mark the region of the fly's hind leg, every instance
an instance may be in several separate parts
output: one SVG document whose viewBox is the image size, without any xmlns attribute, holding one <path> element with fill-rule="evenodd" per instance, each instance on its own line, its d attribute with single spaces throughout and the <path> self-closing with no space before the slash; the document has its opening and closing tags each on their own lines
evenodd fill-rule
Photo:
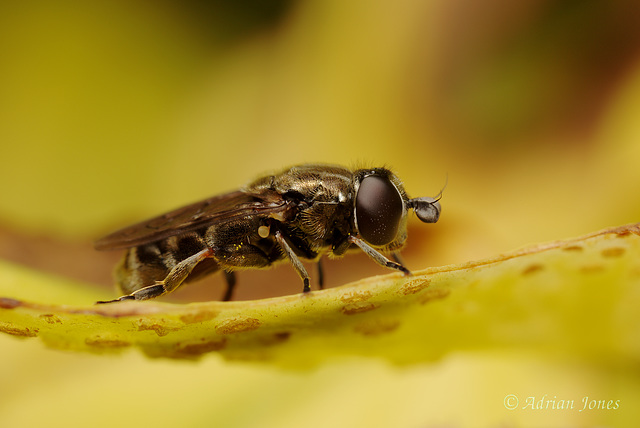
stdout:
<svg viewBox="0 0 640 428">
<path fill-rule="evenodd" d="M 232 299 L 233 293 L 236 283 L 236 277 L 234 272 L 232 271 L 224 271 L 225 278 L 227 286 L 223 299 L 223 301 L 229 301 Z"/>
<path fill-rule="evenodd" d="M 318 282 L 318 286 L 321 291 L 324 287 L 324 271 L 323 267 L 322 260 L 320 257 L 317 262 Z"/>
<path fill-rule="evenodd" d="M 197 264 L 213 254 L 214 250 L 211 248 L 207 248 L 185 259 L 174 266 L 165 278 L 161 281 L 156 281 L 155 284 L 141 288 L 129 294 L 114 300 L 96 302 L 100 304 L 128 300 L 145 300 L 152 299 L 171 292 L 178 288 L 189 275 Z"/>
</svg>

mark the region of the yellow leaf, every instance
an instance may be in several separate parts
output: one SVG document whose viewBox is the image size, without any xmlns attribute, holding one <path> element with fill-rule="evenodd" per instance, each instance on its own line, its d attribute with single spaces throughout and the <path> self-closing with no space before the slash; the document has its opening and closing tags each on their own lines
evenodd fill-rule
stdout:
<svg viewBox="0 0 640 428">
<path fill-rule="evenodd" d="M 40 338 L 46 345 L 54 348 L 106 354 L 136 347 L 149 356 L 192 359 L 214 351 L 229 359 L 253 360 L 289 368 L 306 368 L 340 356 L 378 357 L 396 364 L 411 364 L 432 361 L 454 352 L 469 350 L 523 350 L 558 355 L 577 355 L 596 362 L 638 363 L 640 357 L 640 223 L 601 231 L 581 238 L 538 245 L 491 259 L 419 271 L 408 277 L 396 274 L 368 278 L 333 289 L 255 301 L 194 303 L 185 305 L 155 302 L 124 302 L 94 306 L 93 301 L 104 296 L 91 288 L 43 277 L 8 264 L 0 266 L 0 331 L 15 336 Z"/>
</svg>

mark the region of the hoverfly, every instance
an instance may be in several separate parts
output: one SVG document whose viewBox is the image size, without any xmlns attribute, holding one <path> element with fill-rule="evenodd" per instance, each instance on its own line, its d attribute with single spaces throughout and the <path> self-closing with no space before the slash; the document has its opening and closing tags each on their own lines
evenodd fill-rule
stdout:
<svg viewBox="0 0 640 428">
<path fill-rule="evenodd" d="M 360 169 L 353 171 L 340 166 L 313 164 L 306 164 L 289 168 L 279 173 L 258 178 L 240 190 L 213 197 L 117 231 L 97 241 L 94 246 L 99 250 L 127 249 L 116 269 L 115 278 L 123 296 L 105 303 L 123 300 L 147 300 L 172 292 L 183 284 L 220 270 L 226 273 L 227 285 L 224 300 L 231 300 L 235 282 L 234 270 L 250 268 L 265 268 L 280 260 L 288 260 L 303 280 L 303 292 L 310 292 L 310 279 L 301 259 L 318 261 L 325 252 L 332 257 L 340 257 L 349 249 L 358 247 L 380 265 L 410 274 L 395 256 L 407 238 L 406 226 L 408 210 L 412 208 L 422 222 L 433 223 L 438 221 L 441 209 L 438 198 L 425 197 L 409 199 L 397 175 L 385 168 Z M 393 253 L 396 261 L 389 260 L 382 252 Z M 322 272 L 319 268 L 319 285 L 322 289 Z"/>
</svg>

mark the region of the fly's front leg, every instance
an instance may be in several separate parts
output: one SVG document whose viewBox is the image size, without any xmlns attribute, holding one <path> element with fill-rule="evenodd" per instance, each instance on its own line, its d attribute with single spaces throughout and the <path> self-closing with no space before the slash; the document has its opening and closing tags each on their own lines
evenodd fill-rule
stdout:
<svg viewBox="0 0 640 428">
<path fill-rule="evenodd" d="M 173 291 L 181 285 L 198 263 L 214 254 L 213 248 L 207 248 L 195 254 L 176 264 L 162 281 L 156 281 L 154 285 L 147 286 L 114 300 L 106 301 L 98 301 L 99 304 L 128 300 L 146 300 L 155 298 Z"/>
<path fill-rule="evenodd" d="M 288 244 L 284 238 L 279 230 L 274 233 L 277 242 L 284 251 L 286 256 L 291 262 L 294 268 L 302 279 L 303 281 L 303 292 L 308 293 L 310 290 L 310 281 L 309 276 L 305 268 L 302 263 L 298 257 Z"/>
<path fill-rule="evenodd" d="M 405 267 L 401 263 L 392 261 L 387 258 L 382 254 L 369 245 L 361 239 L 354 236 L 349 236 L 348 241 L 356 245 L 360 248 L 369 256 L 375 261 L 379 264 L 385 267 L 394 269 L 398 270 L 402 272 L 406 275 L 411 275 L 411 272 Z"/>
<path fill-rule="evenodd" d="M 395 252 L 391 254 L 393 259 L 397 264 L 404 265 L 403 259 L 402 258 L 398 252 Z"/>
</svg>

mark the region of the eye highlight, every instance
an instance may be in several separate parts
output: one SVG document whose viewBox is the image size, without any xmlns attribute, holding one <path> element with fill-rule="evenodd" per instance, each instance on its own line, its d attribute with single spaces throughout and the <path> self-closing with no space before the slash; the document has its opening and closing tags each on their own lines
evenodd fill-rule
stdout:
<svg viewBox="0 0 640 428">
<path fill-rule="evenodd" d="M 355 213 L 358 229 L 363 239 L 373 245 L 380 246 L 388 244 L 395 239 L 404 210 L 402 197 L 396 188 L 387 177 L 376 175 L 368 175 L 361 182 L 356 196 Z"/>
</svg>

